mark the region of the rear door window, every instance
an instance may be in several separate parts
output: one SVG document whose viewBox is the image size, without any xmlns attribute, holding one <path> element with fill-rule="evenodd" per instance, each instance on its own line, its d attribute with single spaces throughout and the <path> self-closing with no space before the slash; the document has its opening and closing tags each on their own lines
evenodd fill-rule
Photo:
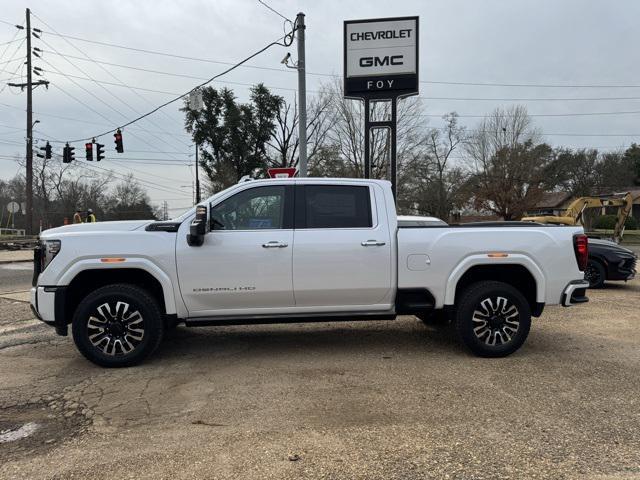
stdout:
<svg viewBox="0 0 640 480">
<path fill-rule="evenodd" d="M 304 185 L 303 208 L 300 228 L 368 228 L 372 227 L 371 205 L 369 187 L 365 186 L 333 185 Z"/>
</svg>

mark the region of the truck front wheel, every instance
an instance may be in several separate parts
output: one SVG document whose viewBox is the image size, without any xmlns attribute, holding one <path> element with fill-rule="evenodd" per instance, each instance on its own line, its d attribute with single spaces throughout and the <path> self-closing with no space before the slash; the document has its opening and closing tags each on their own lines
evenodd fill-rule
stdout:
<svg viewBox="0 0 640 480">
<path fill-rule="evenodd" d="M 73 316 L 72 331 L 75 344 L 82 355 L 95 364 L 105 367 L 124 367 L 138 364 L 151 354 L 158 346 L 162 338 L 164 329 L 161 312 L 155 299 L 145 290 L 134 285 L 124 284 L 114 284 L 97 289 L 85 297 L 79 304 Z"/>
<path fill-rule="evenodd" d="M 476 355 L 486 357 L 501 357 L 509 355 L 519 349 L 525 341 L 529 333 L 531 322 L 531 316 L 529 304 L 522 294 L 517 289 L 505 283 L 494 281 L 483 281 L 471 285 L 464 290 L 456 309 L 455 320 L 456 330 L 463 343 Z"/>
</svg>

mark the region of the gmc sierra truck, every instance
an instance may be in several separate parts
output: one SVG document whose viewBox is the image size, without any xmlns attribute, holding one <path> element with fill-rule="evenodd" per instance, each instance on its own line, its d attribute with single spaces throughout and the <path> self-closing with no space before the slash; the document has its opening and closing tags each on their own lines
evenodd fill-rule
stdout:
<svg viewBox="0 0 640 480">
<path fill-rule="evenodd" d="M 70 225 L 43 231 L 36 252 L 31 304 L 36 316 L 65 336 L 70 324 L 76 348 L 89 360 L 104 367 L 130 366 L 141 362 L 158 347 L 165 331 L 180 323 L 193 326 L 352 320 L 393 320 L 398 315 L 415 315 L 426 321 L 442 316 L 453 323 L 462 342 L 475 354 L 487 357 L 507 356 L 518 349 L 528 336 L 532 317 L 541 316 L 545 304 L 569 306 L 587 301 L 584 273 L 588 257 L 587 239 L 581 228 L 516 222 L 503 222 L 451 225 L 431 217 L 398 217 L 390 183 L 376 180 L 299 178 L 245 181 L 218 193 L 171 221 L 125 221 Z"/>
</svg>

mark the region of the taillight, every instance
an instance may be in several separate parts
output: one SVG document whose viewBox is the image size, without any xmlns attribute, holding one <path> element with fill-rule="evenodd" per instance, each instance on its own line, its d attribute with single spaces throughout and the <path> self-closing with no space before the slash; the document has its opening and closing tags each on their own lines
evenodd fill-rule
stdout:
<svg viewBox="0 0 640 480">
<path fill-rule="evenodd" d="M 585 271 L 588 261 L 588 237 L 583 234 L 578 234 L 573 236 L 574 250 L 579 270 L 581 271 Z"/>
</svg>

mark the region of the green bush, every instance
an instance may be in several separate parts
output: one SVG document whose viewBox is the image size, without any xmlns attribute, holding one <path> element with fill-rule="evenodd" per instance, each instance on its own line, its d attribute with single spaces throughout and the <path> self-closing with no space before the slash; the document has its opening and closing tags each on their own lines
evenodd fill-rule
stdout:
<svg viewBox="0 0 640 480">
<path fill-rule="evenodd" d="M 616 219 L 616 215 L 602 215 L 595 220 L 593 227 L 596 229 L 606 229 L 611 230 L 615 228 Z M 625 228 L 631 230 L 638 229 L 638 222 L 633 216 L 629 216 L 625 223 Z"/>
</svg>

